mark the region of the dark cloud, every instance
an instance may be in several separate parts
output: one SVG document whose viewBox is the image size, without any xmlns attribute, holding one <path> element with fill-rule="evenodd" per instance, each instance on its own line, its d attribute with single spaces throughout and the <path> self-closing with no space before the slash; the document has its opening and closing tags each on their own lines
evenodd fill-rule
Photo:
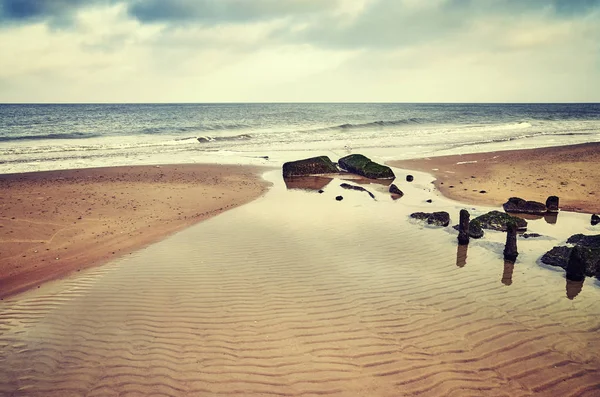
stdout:
<svg viewBox="0 0 600 397">
<path fill-rule="evenodd" d="M 235 23 L 269 19 L 279 17 L 304 15 L 335 8 L 337 2 L 330 0 L 326 1 L 318 0 L 216 0 L 135 0 L 130 3 L 129 13 L 142 22 L 171 21 L 177 22 L 186 21 L 196 21 L 204 24 Z"/>
<path fill-rule="evenodd" d="M 87 6 L 95 4 L 109 3 L 109 0 L 15 0 L 0 0 L 0 20 L 6 21 L 23 22 L 34 22 L 40 20 L 64 20 L 68 19 L 81 8 Z"/>
</svg>

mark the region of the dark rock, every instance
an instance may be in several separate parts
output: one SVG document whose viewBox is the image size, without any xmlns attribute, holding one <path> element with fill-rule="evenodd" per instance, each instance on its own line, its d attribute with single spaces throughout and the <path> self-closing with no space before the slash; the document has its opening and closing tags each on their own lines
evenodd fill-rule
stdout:
<svg viewBox="0 0 600 397">
<path fill-rule="evenodd" d="M 587 236 L 582 234 L 577 234 L 570 237 L 566 242 L 577 247 L 577 254 L 573 259 L 574 263 L 571 269 L 573 274 L 577 273 L 577 263 L 581 262 L 583 265 L 583 271 L 586 276 L 600 278 L 600 235 Z M 546 264 L 560 267 L 567 270 L 571 260 L 573 248 L 566 246 L 556 246 L 542 256 L 541 261 Z"/>
<path fill-rule="evenodd" d="M 506 212 L 517 213 L 521 213 L 542 215 L 547 212 L 547 207 L 542 203 L 537 202 L 533 201 L 527 201 L 523 199 L 516 197 L 512 197 L 502 206 Z"/>
<path fill-rule="evenodd" d="M 320 189 L 321 190 L 318 190 L 319 195 L 320 194 L 324 193 L 324 190 Z"/>
<path fill-rule="evenodd" d="M 340 186 L 345 189 L 352 190 L 363 191 L 369 194 L 371 198 L 375 199 L 375 195 L 363 187 L 351 185 L 347 183 L 342 183 Z"/>
<path fill-rule="evenodd" d="M 600 249 L 600 235 L 590 235 L 576 234 L 568 238 L 567 243 L 572 244 L 578 245 L 590 248 L 596 248 Z"/>
<path fill-rule="evenodd" d="M 517 226 L 515 222 L 511 220 L 507 224 L 507 235 L 505 247 L 503 254 L 505 260 L 514 262 L 518 256 L 517 245 Z"/>
<path fill-rule="evenodd" d="M 534 238 L 543 237 L 540 234 L 536 233 L 525 233 L 521 235 L 523 236 L 522 237 L 526 239 L 530 238 Z"/>
<path fill-rule="evenodd" d="M 471 238 L 478 239 L 482 238 L 484 235 L 484 231 L 479 221 L 475 219 L 474 219 L 470 221 L 469 228 L 469 235 Z"/>
<path fill-rule="evenodd" d="M 600 223 L 600 216 L 593 214 L 591 217 L 591 225 L 594 226 Z"/>
<path fill-rule="evenodd" d="M 335 199 L 338 201 L 342 201 L 343 200 L 343 196 L 337 196 Z"/>
<path fill-rule="evenodd" d="M 283 178 L 299 176 L 318 175 L 335 173 L 339 172 L 337 167 L 326 155 L 312 158 L 283 163 Z"/>
<path fill-rule="evenodd" d="M 470 215 L 468 211 L 463 208 L 460 212 L 458 243 L 461 245 L 467 245 L 469 242 L 469 225 Z"/>
<path fill-rule="evenodd" d="M 434 201 L 431 199 L 426 200 L 427 203 L 431 203 Z"/>
<path fill-rule="evenodd" d="M 572 248 L 566 268 L 566 276 L 567 280 L 576 281 L 584 281 L 586 274 L 586 262 L 585 253 L 582 251 L 586 249 L 577 245 Z"/>
<path fill-rule="evenodd" d="M 442 212 L 427 213 L 421 212 L 414 213 L 409 216 L 415 219 L 422 220 L 426 220 L 428 224 L 436 226 L 440 226 L 444 227 L 448 226 L 450 222 L 450 218 L 447 212 L 442 211 Z"/>
<path fill-rule="evenodd" d="M 572 248 L 565 246 L 556 246 L 542 256 L 541 261 L 542 262 L 548 265 L 560 267 L 566 270 L 566 268 Z"/>
<path fill-rule="evenodd" d="M 480 191 L 479 192 L 479 193 L 484 194 L 488 193 L 486 192 L 488 191 L 482 190 Z"/>
<path fill-rule="evenodd" d="M 406 181 L 408 182 L 412 182 L 414 179 L 415 178 L 411 175 L 407 175 L 406 177 Z"/>
<path fill-rule="evenodd" d="M 507 223 L 512 220 L 516 223 L 517 230 L 526 230 L 527 226 L 527 222 L 524 219 L 512 216 L 508 214 L 498 211 L 492 211 L 488 213 L 480 216 L 476 218 L 471 222 L 478 221 L 482 229 L 487 229 L 501 231 L 507 231 Z"/>
<path fill-rule="evenodd" d="M 556 196 L 549 196 L 546 201 L 546 205 L 547 209 L 548 212 L 552 212 L 554 213 L 559 211 L 559 198 Z"/>
<path fill-rule="evenodd" d="M 391 184 L 389 187 L 389 192 L 392 194 L 402 197 L 404 194 L 395 184 Z"/>
<path fill-rule="evenodd" d="M 351 155 L 340 158 L 338 162 L 339 166 L 349 172 L 363 176 L 370 179 L 394 179 L 395 176 L 392 170 L 388 167 L 375 163 L 365 156 L 358 154 L 351 154 Z"/>
</svg>

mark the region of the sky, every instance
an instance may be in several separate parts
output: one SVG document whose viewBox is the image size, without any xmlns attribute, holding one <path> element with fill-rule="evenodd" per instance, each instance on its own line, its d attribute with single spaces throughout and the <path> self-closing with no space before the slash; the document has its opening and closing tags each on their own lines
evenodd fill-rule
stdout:
<svg viewBox="0 0 600 397">
<path fill-rule="evenodd" d="M 600 102 L 600 0 L 0 0 L 0 103 L 157 102 Z"/>
</svg>

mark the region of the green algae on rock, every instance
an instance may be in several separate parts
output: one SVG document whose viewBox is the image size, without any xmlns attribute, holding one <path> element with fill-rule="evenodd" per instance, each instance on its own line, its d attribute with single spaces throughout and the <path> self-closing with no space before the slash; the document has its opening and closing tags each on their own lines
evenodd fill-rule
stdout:
<svg viewBox="0 0 600 397">
<path fill-rule="evenodd" d="M 360 154 L 353 154 L 339 159 L 338 163 L 340 167 L 346 170 L 346 171 L 360 175 L 370 179 L 394 179 L 395 176 L 391 168 L 375 163 L 365 156 Z"/>
<path fill-rule="evenodd" d="M 507 224 L 511 221 L 515 222 L 517 230 L 527 230 L 527 221 L 521 218 L 512 216 L 508 214 L 498 211 L 492 211 L 478 217 L 477 217 L 472 221 L 478 221 L 482 229 L 487 229 L 501 231 L 507 231 Z M 470 228 L 472 227 L 470 224 Z"/>
<path fill-rule="evenodd" d="M 320 156 L 316 157 L 300 160 L 283 163 L 283 176 L 284 178 L 300 176 L 319 175 L 338 173 L 339 171 L 335 164 L 330 160 L 328 156 Z"/>
</svg>

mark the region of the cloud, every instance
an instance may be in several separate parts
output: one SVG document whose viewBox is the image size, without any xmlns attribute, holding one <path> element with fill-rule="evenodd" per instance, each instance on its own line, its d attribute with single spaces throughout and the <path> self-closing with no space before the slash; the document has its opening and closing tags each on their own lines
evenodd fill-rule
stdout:
<svg viewBox="0 0 600 397">
<path fill-rule="evenodd" d="M 0 0 L 0 73 L 0 102 L 69 101 L 73 102 L 258 101 L 599 101 L 600 68 L 600 0 L 332 0 L 17 0 Z"/>
</svg>

